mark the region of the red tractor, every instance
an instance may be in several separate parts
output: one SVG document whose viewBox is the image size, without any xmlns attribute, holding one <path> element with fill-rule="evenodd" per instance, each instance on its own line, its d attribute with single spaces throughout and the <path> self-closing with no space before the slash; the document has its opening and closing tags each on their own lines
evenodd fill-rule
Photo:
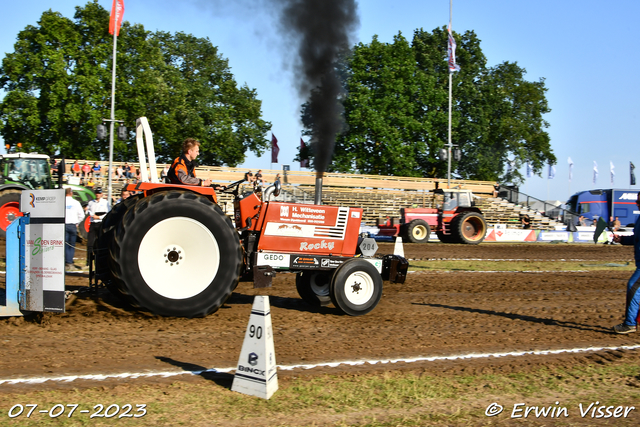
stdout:
<svg viewBox="0 0 640 427">
<path fill-rule="evenodd" d="M 217 204 L 217 196 L 214 188 L 162 184 L 152 172 L 150 181 L 146 176 L 146 164 L 141 154 L 142 183 L 128 185 L 129 190 L 142 192 L 115 205 L 103 221 L 94 257 L 96 262 L 95 277 L 106 285 L 110 290 L 130 304 L 163 316 L 200 317 L 215 312 L 228 298 L 240 280 L 252 280 L 255 287 L 267 287 L 276 273 L 291 272 L 296 274 L 296 287 L 303 300 L 318 307 L 331 303 L 348 315 L 362 315 L 372 310 L 381 299 L 383 279 L 402 284 L 409 265 L 403 257 L 392 255 L 374 257 L 377 246 L 374 240 L 359 236 L 362 209 L 311 204 L 283 203 L 269 200 L 280 193 L 279 181 L 262 192 L 240 193 L 240 185 L 244 180 L 235 182 L 222 191 L 234 194 L 235 227 Z M 152 145 L 147 134 L 147 150 L 149 154 L 151 171 L 156 171 Z M 138 124 L 139 154 L 141 145 L 141 128 L 148 125 L 143 117 Z"/>
<path fill-rule="evenodd" d="M 440 242 L 447 243 L 479 244 L 484 240 L 487 230 L 487 225 L 480 209 L 475 206 L 472 193 L 468 190 L 450 189 L 435 190 L 435 195 L 437 208 L 401 208 L 401 218 L 388 218 L 384 221 L 379 222 L 379 236 L 400 236 L 406 241 L 413 243 L 427 243 L 432 230 L 435 230 Z"/>
</svg>

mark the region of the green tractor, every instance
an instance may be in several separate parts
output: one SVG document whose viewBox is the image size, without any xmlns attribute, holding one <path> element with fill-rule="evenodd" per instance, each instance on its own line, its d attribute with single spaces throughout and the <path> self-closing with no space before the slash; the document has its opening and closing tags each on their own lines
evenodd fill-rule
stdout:
<svg viewBox="0 0 640 427">
<path fill-rule="evenodd" d="M 7 227 L 16 217 L 19 211 L 20 195 L 23 190 L 31 190 L 60 188 L 63 173 L 58 173 L 58 183 L 53 180 L 51 174 L 50 158 L 46 155 L 31 153 L 13 153 L 0 155 L 0 236 L 5 236 Z M 71 187 L 73 191 L 73 197 L 81 203 L 83 207 L 91 200 L 95 198 L 95 194 L 88 188 L 79 185 L 63 184 L 64 188 Z M 85 240 L 88 232 L 88 216 L 79 227 L 79 233 Z"/>
</svg>

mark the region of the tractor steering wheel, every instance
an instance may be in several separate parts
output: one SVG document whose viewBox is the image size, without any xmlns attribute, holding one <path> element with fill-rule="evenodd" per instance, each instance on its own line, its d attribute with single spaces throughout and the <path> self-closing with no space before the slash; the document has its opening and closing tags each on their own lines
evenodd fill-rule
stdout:
<svg viewBox="0 0 640 427">
<path fill-rule="evenodd" d="M 239 186 L 245 181 L 244 177 L 243 179 L 237 181 L 230 184 L 223 190 L 221 191 L 224 193 L 228 193 L 232 194 L 237 197 L 239 192 Z"/>
</svg>

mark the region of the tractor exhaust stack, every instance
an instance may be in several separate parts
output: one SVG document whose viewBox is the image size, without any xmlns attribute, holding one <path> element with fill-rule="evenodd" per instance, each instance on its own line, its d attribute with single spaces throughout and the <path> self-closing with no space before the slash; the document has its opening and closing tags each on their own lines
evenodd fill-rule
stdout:
<svg viewBox="0 0 640 427">
<path fill-rule="evenodd" d="M 314 204 L 317 205 L 322 205 L 322 186 L 323 180 L 322 176 L 318 176 L 320 177 L 316 177 L 315 188 Z"/>
</svg>

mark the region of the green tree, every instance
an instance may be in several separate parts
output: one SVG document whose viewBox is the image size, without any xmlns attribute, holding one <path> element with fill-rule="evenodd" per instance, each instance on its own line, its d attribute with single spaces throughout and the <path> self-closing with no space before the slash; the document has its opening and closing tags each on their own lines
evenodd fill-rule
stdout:
<svg viewBox="0 0 640 427">
<path fill-rule="evenodd" d="M 415 30 L 411 44 L 400 34 L 394 37 L 393 43 L 382 43 L 375 36 L 370 44 L 357 44 L 345 62 L 345 86 L 347 95 L 344 102 L 347 131 L 338 137 L 332 165 L 332 171 L 428 177 L 446 177 L 447 162 L 439 158 L 438 153 L 448 142 L 448 107 L 449 73 L 447 63 L 447 28 L 437 28 L 432 33 Z M 462 70 L 453 74 L 452 142 L 460 147 L 463 159 L 453 163 L 456 176 L 467 179 L 519 181 L 517 169 L 505 177 L 504 165 L 510 160 L 517 166 L 529 161 L 538 174 L 547 163 L 555 164 L 556 160 L 551 148 L 543 115 L 550 111 L 546 102 L 544 80 L 530 82 L 523 79 L 526 71 L 515 63 L 507 62 L 488 68 L 477 37 L 472 30 L 462 35 L 454 34 L 458 46 L 456 59 Z M 303 122 L 310 120 L 303 107 Z"/>
<path fill-rule="evenodd" d="M 255 90 L 236 84 L 228 64 L 209 40 L 182 33 L 147 32 L 142 25 L 124 22 L 118 38 L 116 97 L 116 119 L 122 120 L 132 129 L 138 116 L 147 116 L 152 127 L 158 161 L 169 161 L 179 153 L 182 140 L 187 137 L 198 138 L 202 144 L 200 162 L 211 165 L 236 165 L 244 161 L 247 149 L 260 156 L 269 146 L 266 134 L 272 125 L 261 118 L 261 104 Z M 74 19 L 70 20 L 51 10 L 44 12 L 37 26 L 29 26 L 19 33 L 14 52 L 6 55 L 0 69 L 0 86 L 7 94 L 0 104 L 0 131 L 6 143 L 15 145 L 21 141 L 24 151 L 38 151 L 52 155 L 59 152 L 68 157 L 107 159 L 108 143 L 96 140 L 96 126 L 110 116 L 112 36 L 108 32 L 109 13 L 94 0 L 76 9 Z M 135 144 L 115 140 L 114 155 L 115 160 L 130 160 L 138 157 Z"/>
</svg>

